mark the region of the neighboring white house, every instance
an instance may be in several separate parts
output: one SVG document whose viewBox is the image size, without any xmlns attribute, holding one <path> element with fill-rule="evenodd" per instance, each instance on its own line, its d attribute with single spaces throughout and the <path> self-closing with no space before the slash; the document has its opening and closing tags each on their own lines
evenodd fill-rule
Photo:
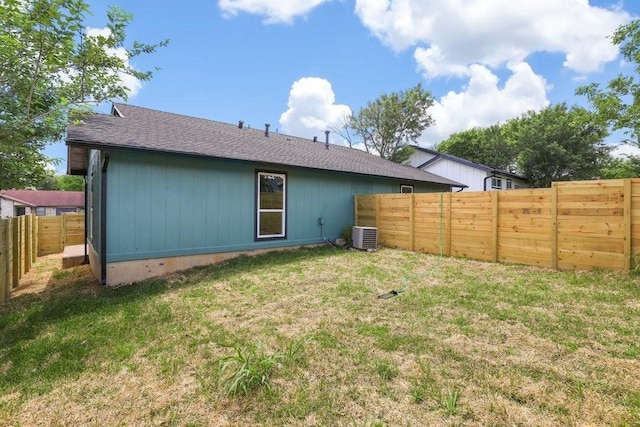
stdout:
<svg viewBox="0 0 640 427">
<path fill-rule="evenodd" d="M 409 160 L 409 164 L 415 167 L 461 183 L 468 186 L 465 191 L 501 190 L 523 188 L 528 187 L 527 181 L 523 177 L 513 173 L 496 169 L 489 166 L 477 163 L 452 155 L 438 152 L 434 150 L 415 146 L 416 150 Z"/>
<path fill-rule="evenodd" d="M 7 218 L 30 214 L 34 214 L 38 216 L 53 216 L 71 212 L 83 212 L 85 203 L 84 198 L 84 192 L 80 191 L 61 191 L 39 190 L 0 190 L 0 218 Z"/>
</svg>

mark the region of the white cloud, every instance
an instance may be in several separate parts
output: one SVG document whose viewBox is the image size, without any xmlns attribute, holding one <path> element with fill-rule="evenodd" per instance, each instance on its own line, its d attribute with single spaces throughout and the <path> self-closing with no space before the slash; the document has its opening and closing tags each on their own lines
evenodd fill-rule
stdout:
<svg viewBox="0 0 640 427">
<path fill-rule="evenodd" d="M 636 157 L 640 157 L 640 147 L 634 145 L 628 144 L 620 144 L 615 146 L 615 147 L 611 152 L 612 157 L 624 158 L 631 156 Z"/>
<path fill-rule="evenodd" d="M 298 16 L 304 16 L 315 7 L 332 0 L 218 0 L 219 7 L 224 17 L 231 17 L 243 12 L 265 16 L 264 22 L 268 24 L 281 23 L 291 23 L 293 19 Z"/>
<path fill-rule="evenodd" d="M 130 98 L 138 94 L 142 87 L 142 82 L 134 76 L 120 72 L 117 72 L 123 87 L 129 88 L 128 96 Z M 111 30 L 107 27 L 103 28 L 94 28 L 88 27 L 86 30 L 86 37 L 97 37 L 101 36 L 109 38 L 111 34 Z M 121 59 L 124 60 L 126 65 L 130 66 L 126 49 L 122 47 L 114 49 L 110 48 L 105 49 L 106 53 Z"/>
<path fill-rule="evenodd" d="M 299 136 L 318 136 L 319 140 L 324 141 L 324 131 L 333 128 L 340 128 L 345 117 L 351 114 L 351 110 L 347 105 L 335 104 L 335 96 L 330 82 L 325 79 L 314 77 L 304 77 L 294 82 L 291 89 L 288 102 L 288 110 L 281 115 L 280 122 L 283 132 Z M 336 142 L 337 136 L 332 133 L 332 142 Z"/>
<path fill-rule="evenodd" d="M 415 46 L 415 58 L 426 79 L 444 75 L 468 75 L 468 64 L 479 64 L 495 67 L 511 62 L 521 62 L 534 52 L 560 53 L 565 56 L 564 66 L 579 73 L 598 71 L 605 63 L 615 59 L 618 52 L 607 37 L 621 24 L 632 19 L 628 13 L 619 8 L 609 9 L 590 5 L 588 0 L 491 0 L 469 0 L 465 1 L 433 0 L 429 2 L 422 0 L 356 0 L 356 13 L 364 24 L 377 37 L 396 51 Z"/>
<path fill-rule="evenodd" d="M 434 127 L 427 128 L 419 140 L 421 146 L 431 146 L 446 139 L 453 133 L 477 127 L 486 127 L 519 116 L 528 111 L 537 111 L 549 105 L 546 95 L 548 88 L 546 81 L 542 76 L 536 75 L 528 64 L 524 62 L 507 65 L 512 73 L 501 88 L 498 77 L 485 66 L 481 65 L 468 66 L 469 82 L 462 92 L 450 92 L 445 95 L 429 110 L 436 122 Z"/>
</svg>

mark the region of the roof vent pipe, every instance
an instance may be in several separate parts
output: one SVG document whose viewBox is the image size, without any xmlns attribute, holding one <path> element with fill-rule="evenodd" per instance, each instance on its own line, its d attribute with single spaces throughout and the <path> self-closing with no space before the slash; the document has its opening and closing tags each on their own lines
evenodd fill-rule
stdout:
<svg viewBox="0 0 640 427">
<path fill-rule="evenodd" d="M 331 131 L 327 130 L 325 132 L 325 146 L 328 151 L 329 148 L 329 136 L 330 132 Z"/>
<path fill-rule="evenodd" d="M 243 127 L 244 121 L 240 120 L 238 123 L 238 127 L 239 129 L 243 129 Z"/>
<path fill-rule="evenodd" d="M 268 137 L 269 135 L 269 130 L 270 124 L 265 124 L 265 136 Z"/>
<path fill-rule="evenodd" d="M 313 138 L 313 142 L 317 142 L 317 136 L 314 136 Z"/>
</svg>

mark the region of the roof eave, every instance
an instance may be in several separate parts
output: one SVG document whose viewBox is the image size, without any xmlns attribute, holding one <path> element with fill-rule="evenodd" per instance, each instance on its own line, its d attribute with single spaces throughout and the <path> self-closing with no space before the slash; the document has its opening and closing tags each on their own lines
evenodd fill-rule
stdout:
<svg viewBox="0 0 640 427">
<path fill-rule="evenodd" d="M 177 151 L 170 151 L 150 148 L 148 147 L 134 147 L 115 144 L 108 144 L 97 142 L 90 142 L 71 138 L 73 139 L 67 139 L 66 144 L 73 147 L 82 147 L 86 149 L 104 150 L 109 149 L 128 151 L 137 151 L 153 153 L 176 154 L 195 157 L 207 158 L 246 162 L 261 162 L 266 165 L 282 166 L 293 167 L 311 170 L 345 173 L 355 175 L 364 176 L 379 177 L 409 182 L 434 184 L 455 187 L 465 188 L 468 186 L 449 179 L 443 178 L 442 182 L 435 180 L 426 179 L 422 180 L 409 177 L 398 177 L 376 174 L 317 167 L 313 167 L 291 163 L 275 163 L 266 161 L 242 159 L 230 157 L 216 156 L 189 152 Z"/>
<path fill-rule="evenodd" d="M 0 197 L 10 200 L 15 203 L 19 203 L 19 204 L 31 207 L 36 207 L 36 205 L 30 202 L 26 201 L 10 196 L 6 194 L 0 194 Z"/>
</svg>

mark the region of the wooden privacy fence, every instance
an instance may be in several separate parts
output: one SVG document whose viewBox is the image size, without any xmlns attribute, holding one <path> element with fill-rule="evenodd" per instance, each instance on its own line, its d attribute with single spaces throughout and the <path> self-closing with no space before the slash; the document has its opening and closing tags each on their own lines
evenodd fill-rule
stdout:
<svg viewBox="0 0 640 427">
<path fill-rule="evenodd" d="M 84 230 L 85 219 L 84 214 L 76 214 L 71 213 L 58 216 L 46 216 L 38 217 L 38 256 L 63 252 L 65 246 L 83 244 L 85 235 Z"/>
<path fill-rule="evenodd" d="M 534 265 L 563 269 L 586 269 L 599 268 L 628 270 L 636 266 L 635 254 L 640 250 L 640 179 L 627 179 L 552 183 L 552 188 L 478 192 L 390 194 L 355 196 L 355 224 L 361 226 L 374 226 L 378 228 L 378 240 L 381 245 L 428 253 L 490 261 Z"/>
<path fill-rule="evenodd" d="M 36 259 L 37 247 L 37 232 L 38 222 L 33 215 L 0 220 L 0 303 L 4 302 L 9 296 L 12 290 L 18 286 L 19 281 L 25 273 L 29 271 L 33 263 Z"/>
<path fill-rule="evenodd" d="M 84 243 L 84 214 L 64 214 L 60 216 L 44 216 L 38 217 L 30 215 L 6 219 L 0 219 L 0 303 L 4 302 L 9 296 L 12 290 L 16 288 L 21 278 L 28 272 L 38 256 L 62 252 L 65 246 Z"/>
</svg>

